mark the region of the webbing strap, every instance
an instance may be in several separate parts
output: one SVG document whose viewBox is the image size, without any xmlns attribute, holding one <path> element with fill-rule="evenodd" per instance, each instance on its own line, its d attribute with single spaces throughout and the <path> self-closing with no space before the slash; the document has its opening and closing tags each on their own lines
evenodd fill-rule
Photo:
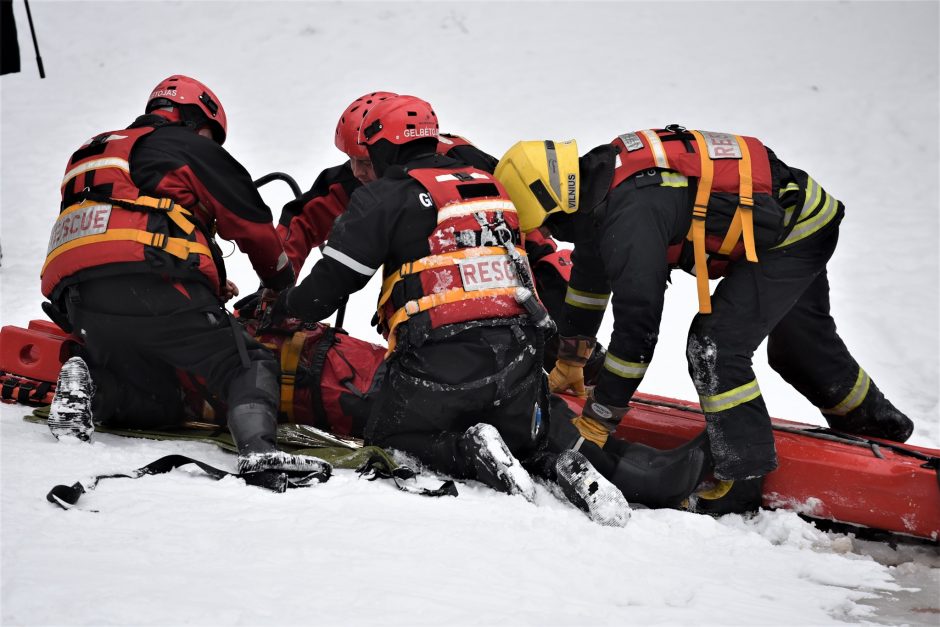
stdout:
<svg viewBox="0 0 940 627">
<path fill-rule="evenodd" d="M 753 225 L 753 177 L 751 157 L 747 144 L 743 137 L 735 135 L 736 140 L 740 148 L 742 157 L 739 163 L 739 177 L 740 181 L 739 192 L 739 206 L 736 214 L 740 213 L 741 217 L 746 259 L 751 262 L 757 262 Z"/>
<path fill-rule="evenodd" d="M 281 374 L 281 393 L 280 408 L 283 413 L 287 414 L 290 422 L 294 422 L 294 395 L 297 371 L 304 344 L 307 336 L 301 331 L 294 333 L 289 341 L 282 345 L 280 358 Z"/>
<path fill-rule="evenodd" d="M 377 307 L 380 322 L 382 317 L 382 308 L 391 296 L 392 291 L 395 285 L 406 276 L 426 270 L 455 265 L 461 260 L 473 257 L 492 255 L 501 255 L 507 253 L 504 247 L 485 246 L 463 249 L 447 253 L 433 254 L 418 260 L 403 264 L 398 270 L 387 277 L 383 282 L 382 289 Z M 526 256 L 525 250 L 517 246 L 516 248 L 520 255 Z"/>
<path fill-rule="evenodd" d="M 168 198 L 158 198 L 146 196 L 141 196 L 134 200 L 129 200 L 117 199 L 119 206 L 125 202 L 135 205 L 141 206 L 165 213 L 186 235 L 190 235 L 195 229 L 194 224 L 185 216 L 192 216 L 191 212 L 180 206 Z"/>
<path fill-rule="evenodd" d="M 515 286 L 507 288 L 494 288 L 468 292 L 459 288 L 431 294 L 422 297 L 418 299 L 409 301 L 394 313 L 389 320 L 388 350 L 386 356 L 390 355 L 394 350 L 396 343 L 395 331 L 397 326 L 409 318 L 421 312 L 438 306 L 462 301 L 503 296 L 514 296 L 516 290 Z"/>
<path fill-rule="evenodd" d="M 129 229 L 110 229 L 103 233 L 85 236 L 63 244 L 48 254 L 41 271 L 41 275 L 51 262 L 60 255 L 81 246 L 111 241 L 131 241 L 163 250 L 173 256 L 183 260 L 187 259 L 190 254 L 199 254 L 212 257 L 211 250 L 206 245 L 181 238 L 169 237 L 161 233 L 152 233 L 148 231 L 128 228 Z"/>
<path fill-rule="evenodd" d="M 711 306 L 705 243 L 705 220 L 714 177 L 714 164 L 709 156 L 704 138 L 700 131 L 691 131 L 695 138 L 701 162 L 701 173 L 694 203 L 692 220 L 687 239 L 693 242 L 694 261 L 699 305 L 699 312 L 703 314 L 710 314 L 712 310 Z"/>
<path fill-rule="evenodd" d="M 732 222 L 718 252 L 722 255 L 728 255 L 743 236 L 745 248 L 745 256 L 748 261 L 756 262 L 757 260 L 753 229 L 753 175 L 751 158 L 746 141 L 741 136 L 735 136 L 741 151 L 742 157 L 739 162 L 739 176 L 740 180 L 739 195 L 739 206 L 734 214 Z"/>
</svg>

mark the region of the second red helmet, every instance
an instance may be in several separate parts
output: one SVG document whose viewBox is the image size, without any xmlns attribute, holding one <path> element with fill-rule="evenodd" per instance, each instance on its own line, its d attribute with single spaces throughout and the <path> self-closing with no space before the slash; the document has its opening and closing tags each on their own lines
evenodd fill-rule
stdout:
<svg viewBox="0 0 940 627">
<path fill-rule="evenodd" d="M 359 144 L 371 145 L 382 139 L 398 145 L 421 139 L 432 138 L 437 140 L 439 131 L 438 119 L 430 104 L 422 99 L 408 95 L 401 95 L 381 101 L 368 110 L 360 126 Z"/>
<path fill-rule="evenodd" d="M 392 92 L 378 91 L 366 94 L 353 101 L 344 111 L 337 124 L 335 135 L 335 144 L 338 149 L 352 158 L 359 159 L 368 159 L 368 152 L 364 145 L 359 144 L 359 135 L 361 122 L 369 110 L 376 104 L 389 98 L 398 96 Z"/>
</svg>

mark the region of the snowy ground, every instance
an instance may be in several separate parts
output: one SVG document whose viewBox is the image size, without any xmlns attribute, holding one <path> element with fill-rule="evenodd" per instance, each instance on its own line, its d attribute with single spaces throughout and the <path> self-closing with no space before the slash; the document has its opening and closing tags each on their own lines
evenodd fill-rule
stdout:
<svg viewBox="0 0 940 627">
<path fill-rule="evenodd" d="M 224 102 L 231 126 L 227 147 L 255 175 L 284 170 L 308 187 L 320 170 L 343 159 L 331 144 L 335 120 L 351 99 L 378 88 L 419 95 L 434 104 L 445 130 L 465 135 L 497 156 L 518 139 L 578 138 L 582 152 L 622 132 L 670 123 L 760 136 L 786 161 L 808 171 L 848 207 L 839 249 L 830 266 L 833 310 L 842 335 L 860 362 L 896 404 L 916 420 L 914 443 L 940 448 L 938 401 L 938 3 L 409 3 L 33 2 L 31 6 L 48 79 L 37 79 L 23 3 L 15 3 L 24 72 L 0 78 L 2 127 L 2 324 L 22 325 L 41 316 L 38 277 L 66 157 L 93 133 L 126 125 L 141 110 L 152 86 L 169 73 L 188 73 L 208 83 Z M 821 624 L 863 621 L 936 625 L 940 604 L 940 560 L 933 549 L 894 550 L 820 532 L 790 513 L 769 511 L 748 522 L 732 515 L 719 520 L 671 511 L 636 511 L 627 529 L 600 529 L 540 487 L 537 506 L 464 484 L 457 499 L 422 499 L 341 471 L 324 486 L 279 496 L 186 473 L 108 483 L 82 501 L 87 511 L 60 512 L 42 499 L 49 487 L 99 473 L 133 468 L 175 451 L 231 468 L 233 458 L 208 446 L 99 437 L 92 446 L 56 443 L 44 429 L 21 421 L 22 407 L 4 405 L 0 414 L 2 585 L 0 620 L 5 624 L 407 624 Z M 642 390 L 694 399 L 683 357 L 685 331 L 696 305 L 692 277 L 676 276 L 669 292 L 660 347 Z M 819 414 L 776 376 L 758 355 L 758 376 L 772 414 L 820 423 Z M 346 327 L 357 336 L 376 339 L 368 324 L 377 289 L 373 284 L 351 300 Z M 242 288 L 257 283 L 237 250 L 228 263 Z M 273 184 L 264 194 L 277 214 L 288 191 Z"/>
</svg>

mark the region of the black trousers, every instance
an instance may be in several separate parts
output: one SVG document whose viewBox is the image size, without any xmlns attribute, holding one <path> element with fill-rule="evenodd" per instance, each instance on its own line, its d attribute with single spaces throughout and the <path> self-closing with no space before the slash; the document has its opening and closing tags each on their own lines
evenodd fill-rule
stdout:
<svg viewBox="0 0 940 627">
<path fill-rule="evenodd" d="M 759 344 L 767 337 L 770 365 L 819 408 L 835 407 L 851 390 L 861 370 L 839 336 L 829 309 L 829 288 L 826 266 L 838 242 L 838 223 L 832 223 L 821 232 L 787 248 L 760 252 L 759 263 L 737 262 L 712 295 L 713 314 L 695 316 L 688 337 L 687 355 L 690 371 L 706 414 L 708 431 L 717 476 L 730 480 L 765 475 L 777 466 L 771 422 L 752 369 L 752 356 Z"/>
<path fill-rule="evenodd" d="M 400 450 L 413 455 L 428 466 L 457 478 L 472 478 L 475 472 L 460 447 L 460 438 L 468 428 L 479 423 L 488 423 L 497 428 L 510 450 L 519 458 L 525 457 L 536 448 L 539 438 L 535 410 L 543 391 L 543 370 L 538 348 L 541 342 L 534 327 L 500 326 L 469 329 L 445 340 L 427 343 L 418 348 L 409 348 L 391 361 L 366 428 L 365 439 L 367 443 Z"/>
<path fill-rule="evenodd" d="M 178 370 L 192 375 L 203 381 L 208 394 L 232 407 L 247 403 L 262 403 L 276 410 L 279 400 L 277 379 L 278 363 L 270 351 L 245 334 L 232 320 L 209 289 L 201 283 L 189 282 L 182 285 L 182 291 L 158 276 L 136 275 L 88 281 L 68 290 L 64 298 L 70 322 L 84 341 L 83 357 L 88 364 L 97 388 L 93 405 L 95 420 L 100 423 L 148 428 L 178 424 L 185 418 Z"/>
</svg>

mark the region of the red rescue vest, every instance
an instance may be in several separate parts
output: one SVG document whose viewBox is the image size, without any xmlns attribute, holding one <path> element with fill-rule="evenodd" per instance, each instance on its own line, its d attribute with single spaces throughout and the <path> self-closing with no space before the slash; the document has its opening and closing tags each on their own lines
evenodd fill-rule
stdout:
<svg viewBox="0 0 940 627">
<path fill-rule="evenodd" d="M 193 223 L 191 212 L 168 198 L 147 196 L 134 184 L 129 171 L 129 157 L 136 141 L 154 131 L 153 126 L 136 129 L 124 129 L 98 135 L 75 152 L 70 160 L 61 186 L 62 198 L 59 217 L 53 227 L 41 275 L 43 295 L 52 298 L 57 289 L 75 281 L 79 273 L 110 264 L 139 262 L 141 271 L 150 271 L 152 267 L 147 257 L 168 255 L 187 264 L 172 263 L 165 258 L 158 264 L 162 273 L 183 276 L 204 275 L 212 286 L 219 286 L 219 276 L 207 238 Z"/>
<path fill-rule="evenodd" d="M 427 316 L 428 329 L 469 321 L 523 316 L 527 312 L 515 299 L 516 290 L 526 284 L 508 253 L 507 246 L 512 246 L 521 260 L 525 259 L 525 250 L 516 244 L 521 238 L 516 211 L 503 186 L 489 173 L 470 167 L 454 169 L 415 169 L 408 173 L 423 186 L 438 212 L 438 224 L 428 238 L 430 255 L 392 270 L 385 279 L 378 305 L 379 326 L 388 340 L 390 353 L 395 348 L 397 326 L 417 316 Z M 416 297 L 402 282 L 406 280 L 417 286 L 420 295 Z"/>
<path fill-rule="evenodd" d="M 678 129 L 674 130 L 643 130 L 618 136 L 612 143 L 618 151 L 611 189 L 637 173 L 646 170 L 670 170 L 699 180 L 693 208 L 693 220 L 686 240 L 692 243 L 701 313 L 711 313 L 708 279 L 720 277 L 729 259 L 738 259 L 743 253 L 750 262 L 757 262 L 753 220 L 754 195 L 758 194 L 771 195 L 773 182 L 767 150 L 757 138 L 722 133 Z M 705 223 L 710 197 L 717 192 L 737 195 L 739 205 L 725 233 L 706 233 Z M 670 263 L 677 263 L 683 243 L 669 248 Z M 717 256 L 709 263 L 709 253 Z"/>
</svg>

